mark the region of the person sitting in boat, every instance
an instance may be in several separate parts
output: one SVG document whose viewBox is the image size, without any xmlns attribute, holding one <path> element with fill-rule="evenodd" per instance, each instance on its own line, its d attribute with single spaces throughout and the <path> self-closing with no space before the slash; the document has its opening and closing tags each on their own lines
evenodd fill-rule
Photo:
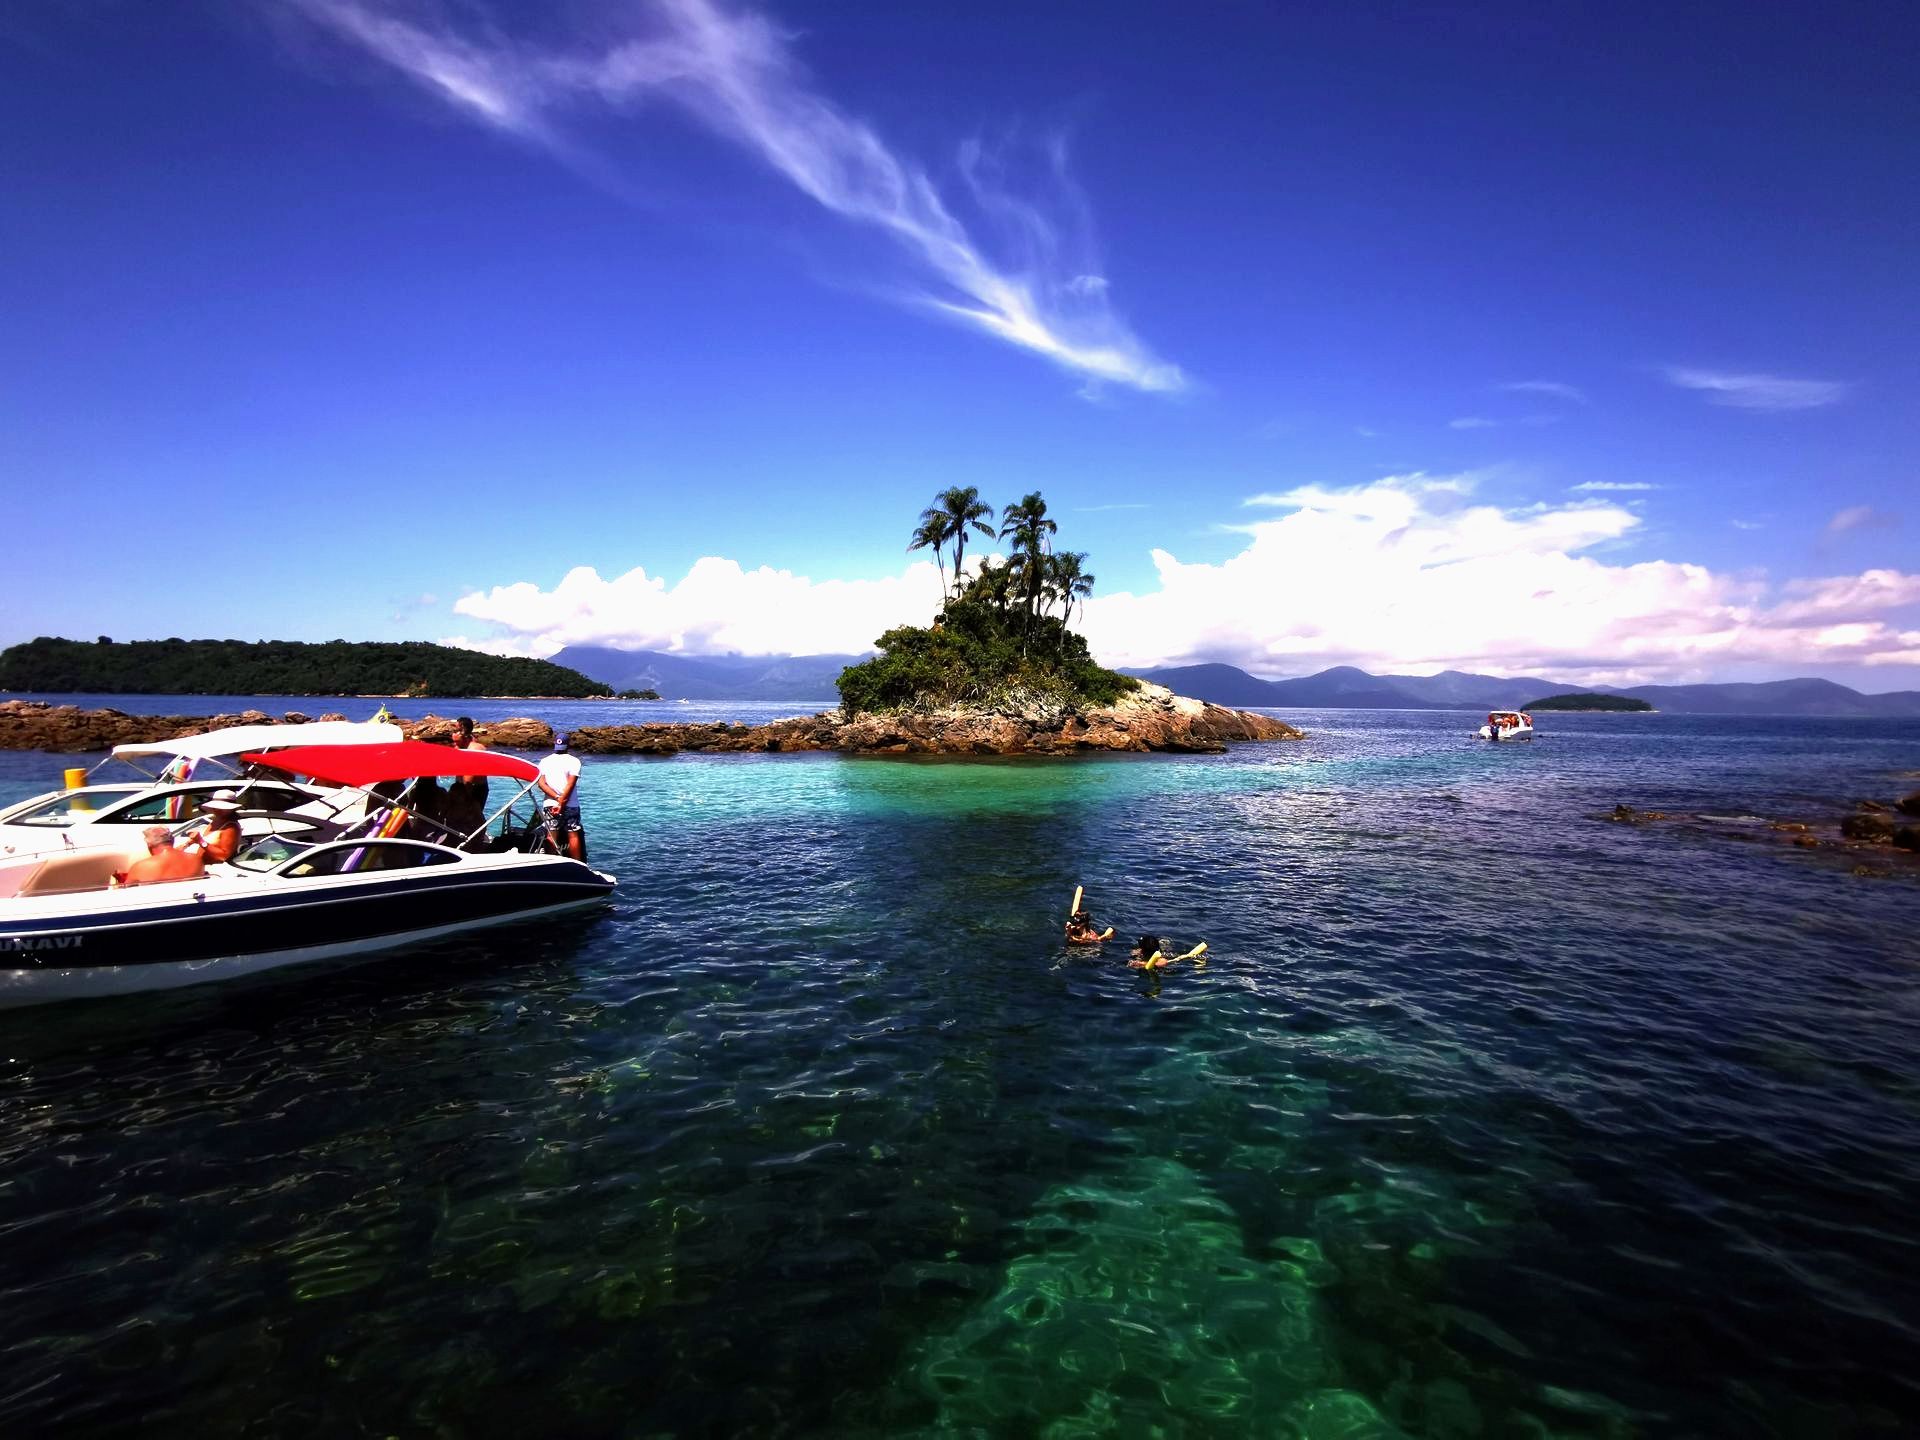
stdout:
<svg viewBox="0 0 1920 1440">
<path fill-rule="evenodd" d="M 202 864 L 228 861 L 238 848 L 242 837 L 238 817 L 240 802 L 234 790 L 221 789 L 200 803 L 201 820 L 176 843 L 179 848 L 199 857 Z"/>
<path fill-rule="evenodd" d="M 118 883 L 123 887 L 199 878 L 205 872 L 205 861 L 201 853 L 175 848 L 168 827 L 161 825 L 149 826 L 142 832 L 148 851 L 147 857 L 133 863 Z"/>
<path fill-rule="evenodd" d="M 1115 932 L 1111 925 L 1103 932 L 1097 931 L 1090 913 L 1082 908 L 1073 912 L 1065 926 L 1065 940 L 1068 945 L 1098 945 L 1111 938 Z"/>
</svg>

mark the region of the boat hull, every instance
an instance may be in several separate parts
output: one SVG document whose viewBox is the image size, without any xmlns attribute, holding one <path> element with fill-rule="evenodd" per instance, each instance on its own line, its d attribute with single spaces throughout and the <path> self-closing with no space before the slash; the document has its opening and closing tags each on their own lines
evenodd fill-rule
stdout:
<svg viewBox="0 0 1920 1440">
<path fill-rule="evenodd" d="M 559 861 L 530 873 L 418 876 L 420 882 L 397 890 L 388 879 L 338 883 L 293 894 L 275 895 L 242 890 L 224 894 L 185 881 L 136 911 L 105 912 L 53 906 L 41 915 L 0 917 L 0 1009 L 201 984 L 314 961 L 392 949 L 474 929 L 566 912 L 604 902 L 614 886 L 610 879 L 574 862 Z"/>
<path fill-rule="evenodd" d="M 1483 725 L 1476 733 L 1480 739 L 1495 741 L 1506 741 L 1532 738 L 1535 730 L 1530 726 L 1512 727 L 1502 726 L 1497 728 Z"/>
</svg>

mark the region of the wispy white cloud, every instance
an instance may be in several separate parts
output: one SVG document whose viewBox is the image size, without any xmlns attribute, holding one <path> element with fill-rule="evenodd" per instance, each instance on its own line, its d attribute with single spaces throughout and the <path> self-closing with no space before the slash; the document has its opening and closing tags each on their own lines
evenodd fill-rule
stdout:
<svg viewBox="0 0 1920 1440">
<path fill-rule="evenodd" d="M 1116 502 L 1089 506 L 1075 507 L 1075 513 L 1091 514 L 1115 511 L 1142 510 L 1151 507 L 1145 502 Z"/>
<path fill-rule="evenodd" d="M 1642 492 L 1653 491 L 1663 488 L 1654 483 L 1633 481 L 1586 481 L 1570 487 L 1574 492 Z"/>
<path fill-rule="evenodd" d="M 1732 527 L 1744 531 L 1754 531 L 1764 528 L 1764 522 L 1740 518 L 1733 518 L 1728 522 Z"/>
<path fill-rule="evenodd" d="M 1467 416 L 1454 419 L 1448 422 L 1448 428 L 1460 431 L 1492 428 L 1496 428 L 1501 422 L 1491 418 L 1476 416 Z"/>
<path fill-rule="evenodd" d="M 601 108 L 628 115 L 653 102 L 671 103 L 772 170 L 829 212 L 884 235 L 921 268 L 923 283 L 914 300 L 931 311 L 1038 354 L 1091 380 L 1149 391 L 1178 392 L 1188 384 L 1180 368 L 1153 355 L 1111 308 L 1058 143 L 1049 147 L 1051 193 L 1064 201 L 1053 212 L 1002 187 L 988 152 L 976 144 L 964 147 L 959 160 L 981 228 L 964 224 L 927 171 L 893 151 L 877 132 L 818 91 L 794 57 L 789 37 L 764 16 L 702 0 L 661 0 L 618 15 L 628 30 L 615 40 L 558 51 L 516 37 L 491 13 L 473 8 L 380 8 L 366 0 L 286 0 L 322 27 L 391 66 L 468 118 L 548 152 L 598 182 L 625 191 L 616 168 L 576 138 L 565 122 L 573 113 Z"/>
<path fill-rule="evenodd" d="M 1870 506 L 1860 505 L 1845 508 L 1835 513 L 1828 522 L 1826 529 L 1829 534 L 1840 534 L 1863 526 L 1873 521 L 1874 513 Z"/>
<path fill-rule="evenodd" d="M 1714 405 L 1769 411 L 1790 411 L 1825 407 L 1843 399 L 1851 387 L 1845 382 L 1787 378 L 1757 373 L 1738 373 L 1669 365 L 1663 371 L 1670 384 L 1703 394 Z"/>
<path fill-rule="evenodd" d="M 1587 394 L 1578 387 L 1566 383 L 1548 380 L 1529 380 L 1499 384 L 1496 388 L 1507 392 L 1542 395 L 1585 406 L 1589 401 Z"/>
<path fill-rule="evenodd" d="M 1830 519 L 1826 527 L 1826 534 L 1835 536 L 1859 529 L 1872 527 L 1884 529 L 1897 526 L 1899 522 L 1898 516 L 1866 505 L 1856 505 L 1839 510 Z"/>
</svg>

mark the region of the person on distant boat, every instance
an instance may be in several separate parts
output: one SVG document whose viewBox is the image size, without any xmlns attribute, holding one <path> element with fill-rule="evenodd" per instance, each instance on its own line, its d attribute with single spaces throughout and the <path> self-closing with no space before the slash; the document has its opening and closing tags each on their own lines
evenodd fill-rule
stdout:
<svg viewBox="0 0 1920 1440">
<path fill-rule="evenodd" d="M 1088 911 L 1080 908 L 1072 914 L 1066 923 L 1065 932 L 1066 944 L 1079 946 L 1098 945 L 1111 938 L 1115 932 L 1111 925 L 1103 932 L 1096 931 L 1092 917 Z"/>
<path fill-rule="evenodd" d="M 448 827 L 463 837 L 471 834 L 485 822 L 488 782 L 485 775 L 455 777 L 448 782 L 443 798 L 442 817 Z M 470 717 L 462 716 L 457 719 L 452 741 L 456 748 L 483 751 L 488 747 L 474 739 L 474 722 Z"/>
<path fill-rule="evenodd" d="M 229 789 L 222 789 L 200 802 L 201 818 L 177 843 L 177 847 L 199 857 L 202 864 L 229 861 L 236 851 L 242 838 L 238 815 L 241 806 L 237 794 Z"/>
<path fill-rule="evenodd" d="M 199 852 L 174 848 L 170 831 L 165 825 L 148 826 L 142 833 L 148 850 L 147 857 L 132 864 L 119 883 L 122 887 L 199 878 L 205 872 L 205 860 Z"/>
<path fill-rule="evenodd" d="M 563 851 L 575 860 L 584 861 L 586 857 L 584 834 L 576 795 L 581 769 L 581 761 L 569 752 L 569 738 L 564 732 L 555 736 L 552 753 L 539 762 L 537 784 L 546 797 L 546 837 L 549 845 L 557 854 Z"/>
</svg>

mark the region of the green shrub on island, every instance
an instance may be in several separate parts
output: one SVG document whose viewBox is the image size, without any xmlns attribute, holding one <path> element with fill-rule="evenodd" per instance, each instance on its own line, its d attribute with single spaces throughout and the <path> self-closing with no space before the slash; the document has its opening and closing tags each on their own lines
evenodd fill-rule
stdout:
<svg viewBox="0 0 1920 1440">
<path fill-rule="evenodd" d="M 1085 553 L 1052 551 L 1051 538 L 1058 531 L 1037 491 L 1005 510 L 998 537 L 1010 541 L 1011 559 L 997 564 L 989 559 L 969 579 L 961 568 L 969 530 L 991 537 L 992 508 L 980 504 L 974 487 L 946 490 L 921 518 L 908 550 L 954 548 L 953 591 L 931 627 L 902 626 L 885 632 L 876 642 L 881 654 L 843 670 L 838 682 L 842 705 L 849 713 L 972 708 L 1058 709 L 1112 704 L 1140 682 L 1096 664 L 1083 638 L 1068 627 L 1074 607 L 1091 594 L 1096 578 L 1085 570 Z"/>
<path fill-rule="evenodd" d="M 364 695 L 454 698 L 488 695 L 578 698 L 612 696 L 612 688 L 545 660 L 499 656 L 422 642 L 304 642 L 171 639 L 116 643 L 104 636 L 92 643 L 42 636 L 0 652 L 0 691 L 327 696 Z"/>
<path fill-rule="evenodd" d="M 1646 701 L 1629 697 L 1604 694 L 1590 694 L 1570 693 L 1537 700 L 1521 708 L 1530 711 L 1548 711 L 1571 712 L 1587 711 L 1606 712 L 1650 712 L 1655 708 Z"/>
<path fill-rule="evenodd" d="M 651 688 L 639 689 L 633 689 L 629 688 L 618 691 L 616 698 L 624 700 L 651 701 L 658 701 L 663 698 L 658 691 Z"/>
</svg>

